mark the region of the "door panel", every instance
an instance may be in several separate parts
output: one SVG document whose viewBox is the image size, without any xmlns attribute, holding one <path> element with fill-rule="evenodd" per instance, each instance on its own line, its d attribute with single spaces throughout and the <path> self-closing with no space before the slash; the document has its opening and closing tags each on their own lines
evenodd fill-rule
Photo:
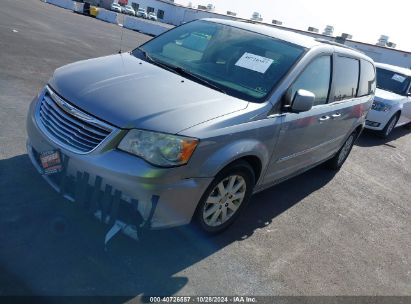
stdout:
<svg viewBox="0 0 411 304">
<path fill-rule="evenodd" d="M 336 140 L 331 148 L 336 152 L 342 146 L 343 142 L 358 122 L 364 119 L 364 117 L 372 103 L 373 96 L 375 92 L 375 69 L 373 64 L 367 61 L 336 54 L 334 54 L 334 65 L 332 90 L 333 94 L 331 97 L 333 101 L 330 105 L 335 113 L 332 116 L 333 121 L 332 126 L 328 131 L 331 137 L 335 138 Z"/>
<path fill-rule="evenodd" d="M 273 183 L 277 180 L 292 174 L 313 164 L 325 157 L 329 152 L 332 139 L 329 134 L 328 130 L 332 121 L 331 117 L 332 113 L 332 108 L 327 103 L 330 90 L 331 70 L 331 55 L 322 55 L 311 61 L 290 87 L 286 93 L 285 100 L 293 100 L 297 91 L 303 89 L 311 92 L 315 94 L 314 106 L 310 111 L 298 113 L 293 113 L 289 112 L 284 115 L 279 137 L 277 144 L 264 179 L 265 184 Z"/>
<path fill-rule="evenodd" d="M 347 137 L 358 121 L 366 114 L 367 110 L 372 103 L 372 96 L 366 96 L 362 97 L 356 98 L 330 104 L 333 114 L 331 115 L 333 120 L 329 130 L 330 136 L 336 139 L 330 147 L 333 152 L 335 152 L 342 146 L 343 142 Z"/>
<path fill-rule="evenodd" d="M 320 105 L 307 112 L 297 114 L 293 113 L 288 113 L 285 115 L 277 144 L 265 178 L 265 183 L 271 183 L 288 176 L 294 173 L 320 161 L 332 153 L 333 146 L 335 146 L 335 139 L 328 131 L 332 126 L 333 122 L 331 116 L 333 113 L 333 109 L 327 105 Z"/>
</svg>

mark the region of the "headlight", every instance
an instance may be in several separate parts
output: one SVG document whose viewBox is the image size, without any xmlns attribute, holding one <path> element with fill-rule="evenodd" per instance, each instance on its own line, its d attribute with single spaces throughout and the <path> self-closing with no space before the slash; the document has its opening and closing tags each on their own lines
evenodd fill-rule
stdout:
<svg viewBox="0 0 411 304">
<path fill-rule="evenodd" d="M 372 105 L 372 109 L 376 111 L 381 111 L 386 112 L 390 110 L 392 106 L 382 102 L 378 101 L 374 101 Z"/>
<path fill-rule="evenodd" d="M 142 158 L 148 162 L 157 166 L 168 167 L 176 166 L 186 164 L 189 160 L 199 141 L 198 139 L 174 135 L 154 132 L 134 129 L 129 131 L 125 137 L 123 138 L 118 147 L 119 149 L 136 155 Z"/>
</svg>

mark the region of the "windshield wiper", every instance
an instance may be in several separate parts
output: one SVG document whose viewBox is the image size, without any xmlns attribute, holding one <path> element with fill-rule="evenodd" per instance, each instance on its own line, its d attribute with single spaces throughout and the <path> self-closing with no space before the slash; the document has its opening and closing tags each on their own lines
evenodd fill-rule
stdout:
<svg viewBox="0 0 411 304">
<path fill-rule="evenodd" d="M 173 66 L 169 65 L 169 67 L 182 76 L 185 76 L 194 80 L 205 85 L 218 91 L 222 93 L 227 94 L 223 89 L 201 77 L 195 74 L 190 72 L 183 68 L 177 66 Z"/>
<path fill-rule="evenodd" d="M 144 50 L 140 48 L 138 48 L 142 53 L 145 59 L 149 62 L 153 64 L 161 67 L 170 71 L 174 72 L 174 69 L 168 65 L 164 63 L 154 59 Z"/>
<path fill-rule="evenodd" d="M 139 49 L 142 53 L 144 57 L 147 61 L 170 71 L 175 72 L 182 76 L 185 76 L 194 80 L 197 82 L 201 83 L 222 93 L 227 94 L 224 90 L 208 81 L 207 80 L 188 71 L 183 68 L 165 63 L 152 58 L 146 51 L 140 48 Z"/>
</svg>

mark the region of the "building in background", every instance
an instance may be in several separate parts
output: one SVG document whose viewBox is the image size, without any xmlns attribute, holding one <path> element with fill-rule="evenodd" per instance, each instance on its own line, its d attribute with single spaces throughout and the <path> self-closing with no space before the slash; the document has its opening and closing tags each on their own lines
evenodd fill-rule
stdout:
<svg viewBox="0 0 411 304">
<path fill-rule="evenodd" d="M 330 25 L 327 25 L 324 30 L 323 33 L 323 35 L 328 36 L 333 36 L 334 31 L 334 27 Z"/>
<path fill-rule="evenodd" d="M 390 48 L 394 48 L 395 50 L 396 46 L 396 43 L 390 42 L 388 42 L 386 46 Z"/>
<path fill-rule="evenodd" d="M 314 27 L 310 27 L 312 26 L 308 27 L 307 31 L 310 32 L 315 33 L 319 33 L 319 29 Z"/>
<path fill-rule="evenodd" d="M 254 21 L 261 22 L 263 21 L 262 15 L 258 12 L 254 12 L 251 17 L 250 19 Z"/>
<path fill-rule="evenodd" d="M 214 12 L 215 8 L 216 7 L 212 4 L 208 4 L 207 7 L 207 11 Z"/>
<path fill-rule="evenodd" d="M 387 45 L 389 38 L 389 37 L 385 35 L 381 35 L 376 44 L 378 46 L 383 46 L 383 47 Z"/>
</svg>

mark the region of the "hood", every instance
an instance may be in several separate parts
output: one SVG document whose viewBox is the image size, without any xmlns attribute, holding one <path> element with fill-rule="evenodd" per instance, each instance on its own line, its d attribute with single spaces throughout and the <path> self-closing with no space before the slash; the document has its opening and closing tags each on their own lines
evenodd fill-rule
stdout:
<svg viewBox="0 0 411 304">
<path fill-rule="evenodd" d="M 396 103 L 399 102 L 405 98 L 405 97 L 395 93 L 388 91 L 382 90 L 384 89 L 378 89 L 377 87 L 375 95 L 374 100 L 384 102 L 390 104 Z"/>
<path fill-rule="evenodd" d="M 127 53 L 115 55 L 82 61 L 64 66 L 56 70 L 49 84 L 60 96 L 84 111 L 94 116 L 120 128 L 137 128 L 170 133 L 177 133 L 183 130 L 206 121 L 247 108 L 248 102 L 240 99 L 234 98 L 182 77 L 169 71 L 139 59 Z"/>
</svg>

